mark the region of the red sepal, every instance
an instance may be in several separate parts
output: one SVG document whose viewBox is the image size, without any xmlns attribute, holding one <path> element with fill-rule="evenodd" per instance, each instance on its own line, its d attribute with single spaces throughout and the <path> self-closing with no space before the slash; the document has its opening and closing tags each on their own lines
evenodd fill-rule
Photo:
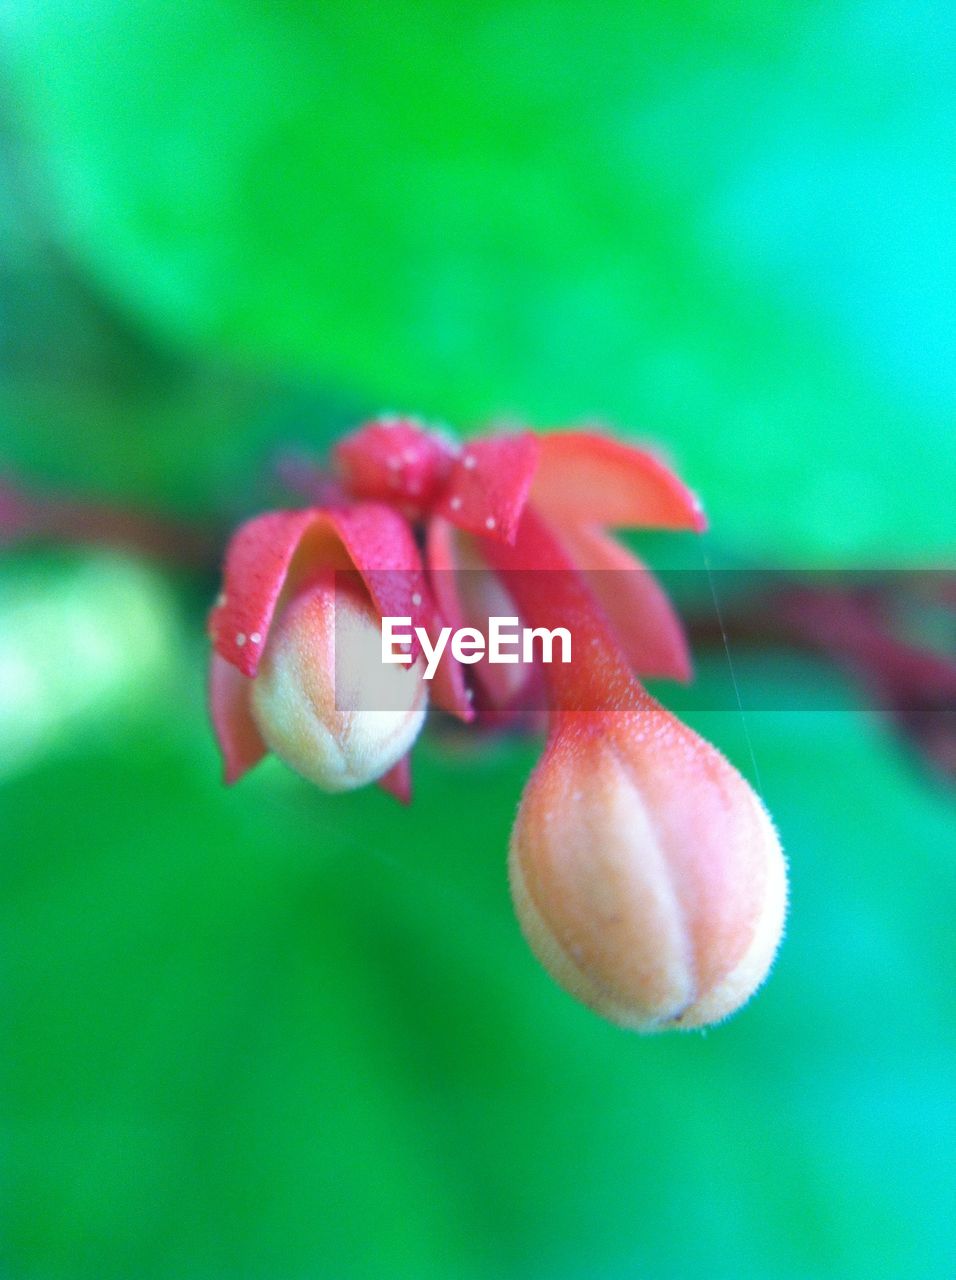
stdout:
<svg viewBox="0 0 956 1280">
<path fill-rule="evenodd" d="M 394 797 L 403 805 L 411 804 L 412 787 L 410 755 L 406 755 L 384 775 L 379 779 L 376 785 L 383 790 Z"/>
<path fill-rule="evenodd" d="M 540 454 L 531 494 L 534 504 L 555 527 L 577 524 L 704 530 L 706 522 L 699 499 L 654 454 L 593 432 L 571 431 L 545 434 L 539 437 Z"/>
<path fill-rule="evenodd" d="M 267 751 L 251 713 L 249 702 L 249 680 L 218 654 L 214 652 L 211 661 L 208 692 L 210 714 L 223 761 L 225 783 L 230 784 L 235 782 L 262 759 Z"/>
<path fill-rule="evenodd" d="M 376 419 L 347 436 L 334 450 L 334 463 L 351 494 L 358 499 L 404 504 L 425 511 L 436 498 L 453 466 L 456 449 L 439 434 L 424 429 L 417 420 L 408 418 Z"/>
<path fill-rule="evenodd" d="M 482 555 L 478 540 L 438 516 L 429 523 L 426 541 L 426 561 L 433 593 L 444 621 L 456 629 L 472 625 L 487 635 L 489 616 L 515 616 L 517 607 L 507 594 L 507 584 L 490 566 Z M 484 659 L 470 666 L 471 678 L 486 696 L 478 699 L 477 705 L 504 708 L 518 704 L 533 674 L 533 667 L 520 664 L 494 664 Z"/>
<path fill-rule="evenodd" d="M 530 433 L 490 436 L 472 441 L 466 447 L 454 467 L 436 513 L 462 529 L 486 537 L 513 542 L 538 464 L 539 440 Z"/>
<path fill-rule="evenodd" d="M 604 712 L 634 705 L 635 696 L 646 697 L 631 670 L 627 655 L 598 598 L 556 535 L 530 504 L 522 521 L 513 548 L 486 538 L 481 548 L 492 566 L 506 574 L 507 588 L 531 627 L 566 627 L 572 635 L 572 663 L 552 662 L 541 667 L 549 689 L 552 713 L 563 710 Z"/>
<path fill-rule="evenodd" d="M 578 568 L 584 570 L 588 581 L 618 636 L 636 674 L 646 678 L 658 677 L 688 682 L 692 673 L 691 659 L 683 627 L 667 595 L 651 571 L 630 551 L 601 530 L 590 526 L 572 526 L 559 529 L 558 537 Z"/>
<path fill-rule="evenodd" d="M 338 509 L 314 508 L 265 514 L 242 525 L 233 538 L 226 553 L 223 595 L 209 618 L 215 651 L 249 678 L 256 674 L 281 593 L 292 593 L 322 569 L 357 569 L 380 616 L 404 616 L 434 636 L 441 625 L 411 528 L 402 516 L 382 504 L 365 503 Z M 459 665 L 442 661 L 432 683 L 432 696 L 439 706 L 467 722 L 473 717 Z"/>
</svg>

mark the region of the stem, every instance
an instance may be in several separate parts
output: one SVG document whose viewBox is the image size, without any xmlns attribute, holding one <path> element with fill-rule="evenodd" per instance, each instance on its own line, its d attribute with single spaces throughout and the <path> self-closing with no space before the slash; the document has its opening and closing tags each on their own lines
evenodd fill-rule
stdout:
<svg viewBox="0 0 956 1280">
<path fill-rule="evenodd" d="M 688 633 L 695 647 L 722 644 L 725 630 L 730 644 L 759 648 L 773 646 L 795 648 L 821 656 L 861 680 L 877 703 L 888 709 L 899 729 L 944 775 L 956 779 L 956 657 L 901 639 L 893 630 L 901 605 L 919 608 L 928 600 L 951 611 L 956 605 L 956 574 L 918 575 L 902 589 L 895 574 L 882 580 L 874 578 L 861 587 L 807 586 L 766 589 L 724 609 L 723 629 L 712 613 L 696 615 L 687 620 Z"/>
<path fill-rule="evenodd" d="M 956 778 L 956 657 L 904 640 L 897 633 L 898 619 L 908 611 L 915 616 L 927 605 L 956 613 L 956 573 L 909 574 L 902 586 L 896 574 L 869 577 L 864 585 L 849 587 L 839 584 L 793 586 L 791 576 L 724 607 L 724 627 L 731 645 L 753 648 L 786 647 L 814 653 L 859 678 L 879 705 L 888 708 L 899 730 L 947 777 Z M 610 629 L 593 613 L 589 596 L 569 560 L 543 523 L 529 511 L 514 548 L 483 538 L 488 563 L 507 572 L 509 588 L 533 626 L 569 626 L 588 657 L 567 667 L 555 663 L 546 669 L 557 707 L 596 710 L 623 706 L 638 686 L 630 677 Z M 217 571 L 225 543 L 224 528 L 116 506 L 29 492 L 0 477 L 0 545 L 34 541 L 116 547 L 203 575 Z M 283 479 L 313 502 L 334 501 L 339 494 L 327 475 L 296 458 L 286 458 L 281 465 Z M 724 646 L 724 632 L 711 609 L 685 619 L 694 649 Z"/>
<path fill-rule="evenodd" d="M 45 542 L 108 546 L 135 552 L 169 565 L 181 566 L 206 572 L 217 564 L 224 540 L 211 526 L 123 507 L 27 492 L 0 478 L 0 547 L 21 542 Z"/>
</svg>

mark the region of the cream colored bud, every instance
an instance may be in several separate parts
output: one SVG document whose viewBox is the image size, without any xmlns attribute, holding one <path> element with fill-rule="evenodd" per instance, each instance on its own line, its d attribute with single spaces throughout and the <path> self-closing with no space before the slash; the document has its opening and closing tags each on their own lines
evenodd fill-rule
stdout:
<svg viewBox="0 0 956 1280">
<path fill-rule="evenodd" d="M 765 979 L 781 937 L 786 907 L 786 866 L 775 830 L 763 805 L 742 776 L 713 748 L 651 700 L 636 711 L 605 714 L 567 713 L 524 792 L 509 848 L 511 887 L 517 914 L 532 949 L 559 984 L 611 1021 L 639 1031 L 698 1027 L 721 1020 L 742 1005 Z"/>
<path fill-rule="evenodd" d="M 381 777 L 409 751 L 424 722 L 428 700 L 421 656 L 410 666 L 382 664 L 380 620 L 366 595 L 342 583 L 340 574 L 336 586 L 327 578 L 292 601 L 273 628 L 251 694 L 252 713 L 266 745 L 289 766 L 327 792 L 356 789 Z"/>
</svg>

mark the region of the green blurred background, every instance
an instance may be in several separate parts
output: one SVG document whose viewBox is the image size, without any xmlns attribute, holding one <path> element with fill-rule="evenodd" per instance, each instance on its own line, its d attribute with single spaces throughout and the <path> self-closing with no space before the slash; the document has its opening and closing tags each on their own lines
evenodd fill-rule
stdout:
<svg viewBox="0 0 956 1280">
<path fill-rule="evenodd" d="M 326 799 L 271 760 L 227 793 L 205 716 L 203 615 L 215 582 L 112 550 L 9 548 L 0 556 L 0 1026 L 0 1275 L 11 1280 L 286 1280 L 391 1278 L 950 1277 L 956 1268 L 953 798 L 835 675 L 805 660 L 737 656 L 737 678 L 770 706 L 811 682 L 825 689 L 826 712 L 703 713 L 708 682 L 726 681 L 726 658 L 704 657 L 696 688 L 666 698 L 752 774 L 750 747 L 792 863 L 790 931 L 771 983 L 737 1020 L 706 1035 L 639 1040 L 601 1023 L 554 988 L 528 955 L 510 911 L 503 865 L 509 824 L 537 746 L 435 733 L 416 750 L 416 804 L 407 812 L 376 792 Z M 276 500 L 269 459 L 286 444 L 321 452 L 343 427 L 380 408 L 411 409 L 468 427 L 502 414 L 544 425 L 598 415 L 667 449 L 710 509 L 712 555 L 799 567 L 952 565 L 956 314 L 953 185 L 954 9 L 941 1 L 751 2 L 310 4 L 302 0 L 6 0 L 0 11 L 0 463 L 30 485 L 223 525 Z"/>
</svg>

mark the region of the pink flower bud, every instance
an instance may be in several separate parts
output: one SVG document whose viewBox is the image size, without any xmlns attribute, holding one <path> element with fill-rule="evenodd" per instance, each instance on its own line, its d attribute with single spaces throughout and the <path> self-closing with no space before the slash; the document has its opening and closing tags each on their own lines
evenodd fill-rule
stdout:
<svg viewBox="0 0 956 1280">
<path fill-rule="evenodd" d="M 345 586 L 340 574 L 335 585 L 329 575 L 294 598 L 273 626 L 259 669 L 252 683 L 251 713 L 266 745 L 296 771 L 325 790 L 338 792 L 361 787 L 388 772 L 410 749 L 424 722 L 428 700 L 421 656 L 411 666 L 382 664 L 380 618 L 361 588 Z"/>
<path fill-rule="evenodd" d="M 786 907 L 786 865 L 775 830 L 759 798 L 720 753 L 644 694 L 633 709 L 605 713 L 571 712 L 558 717 L 547 749 L 524 793 L 510 844 L 510 878 L 517 915 L 531 947 L 550 974 L 572 994 L 615 1023 L 641 1031 L 696 1027 L 721 1020 L 742 1005 L 765 979 L 781 937 Z"/>
</svg>

